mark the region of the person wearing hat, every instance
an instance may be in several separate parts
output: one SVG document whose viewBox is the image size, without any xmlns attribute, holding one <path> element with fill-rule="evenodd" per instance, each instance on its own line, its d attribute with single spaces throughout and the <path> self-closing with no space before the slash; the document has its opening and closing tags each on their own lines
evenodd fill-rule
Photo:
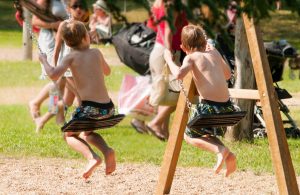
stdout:
<svg viewBox="0 0 300 195">
<path fill-rule="evenodd" d="M 106 39 L 109 39 L 111 36 L 111 16 L 108 8 L 104 0 L 97 0 L 93 5 L 93 15 L 91 16 L 91 20 L 89 25 L 91 38 L 94 43 L 99 43 Z"/>
</svg>

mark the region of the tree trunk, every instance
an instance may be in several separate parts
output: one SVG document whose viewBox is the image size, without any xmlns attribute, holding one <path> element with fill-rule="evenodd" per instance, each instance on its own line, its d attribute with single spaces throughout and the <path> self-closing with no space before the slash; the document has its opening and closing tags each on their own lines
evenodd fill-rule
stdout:
<svg viewBox="0 0 300 195">
<path fill-rule="evenodd" d="M 23 60 L 32 60 L 32 41 L 30 32 L 32 28 L 31 23 L 31 16 L 29 11 L 25 8 L 23 10 L 24 15 L 23 28 Z"/>
<path fill-rule="evenodd" d="M 240 19 L 237 20 L 235 35 L 235 76 L 236 80 L 235 81 L 234 88 L 247 89 L 255 89 L 256 85 L 250 53 L 243 21 Z M 247 114 L 244 119 L 241 120 L 239 124 L 233 127 L 229 127 L 225 135 L 225 139 L 231 141 L 239 141 L 245 139 L 249 140 L 253 140 L 253 117 L 255 101 L 249 100 L 236 99 L 235 101 L 238 106 L 243 110 L 247 111 Z"/>
</svg>

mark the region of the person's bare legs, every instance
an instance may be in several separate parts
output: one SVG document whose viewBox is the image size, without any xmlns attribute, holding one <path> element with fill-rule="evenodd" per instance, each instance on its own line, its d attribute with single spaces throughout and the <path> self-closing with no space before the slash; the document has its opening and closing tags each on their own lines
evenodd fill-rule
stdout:
<svg viewBox="0 0 300 195">
<path fill-rule="evenodd" d="M 231 152 L 229 152 L 229 154 L 227 156 L 225 160 L 226 166 L 226 172 L 225 176 L 227 177 L 237 169 L 237 165 L 236 158 L 235 154 Z M 225 147 L 223 143 L 217 138 L 213 136 L 210 136 L 212 137 L 208 137 L 213 140 L 220 145 L 224 146 Z"/>
<path fill-rule="evenodd" d="M 44 126 L 44 125 L 55 115 L 49 112 L 46 112 L 44 115 L 37 118 L 35 118 L 34 122 L 35 120 L 36 129 L 36 133 L 38 133 L 42 130 Z"/>
<path fill-rule="evenodd" d="M 92 174 L 96 167 L 100 165 L 101 164 L 101 160 L 100 158 L 83 139 L 79 138 L 78 135 L 70 133 L 65 133 L 64 137 L 67 143 L 71 148 L 80 153 L 88 160 L 88 163 L 84 172 L 82 176 L 84 179 L 88 179 Z"/>
<path fill-rule="evenodd" d="M 217 156 L 217 162 L 214 168 L 216 174 L 218 174 L 222 168 L 223 165 L 230 152 L 230 150 L 222 144 L 218 143 L 221 142 L 218 138 L 209 136 L 206 137 L 192 138 L 186 135 L 184 135 L 184 139 L 185 139 L 187 143 L 204 150 L 215 153 Z"/>
<path fill-rule="evenodd" d="M 81 138 L 90 144 L 94 145 L 95 147 L 103 153 L 105 161 L 106 167 L 106 175 L 108 175 L 114 172 L 116 168 L 116 162 L 115 153 L 113 149 L 109 147 L 105 141 L 102 137 L 102 136 L 97 133 L 93 132 L 84 132 L 80 134 L 80 138 Z"/>
<path fill-rule="evenodd" d="M 36 97 L 29 102 L 29 107 L 31 116 L 33 119 L 34 120 L 39 117 L 40 117 L 40 107 L 43 102 L 49 97 L 49 91 L 53 84 L 51 83 L 53 82 L 49 82 L 43 87 Z"/>
<path fill-rule="evenodd" d="M 34 120 L 36 125 L 36 132 L 38 133 L 42 130 L 44 126 L 50 119 L 56 115 L 56 118 L 59 114 L 59 116 L 63 116 L 64 119 L 64 106 L 64 105 L 62 101 L 59 101 L 58 104 L 58 109 L 57 114 L 52 114 L 52 113 L 48 111 L 42 116 L 38 117 Z M 57 124 L 61 125 L 62 124 L 64 123 L 64 120 L 62 121 L 57 121 L 56 119 Z"/>
<path fill-rule="evenodd" d="M 166 127 L 166 121 L 168 124 L 169 118 L 171 114 L 176 108 L 175 106 L 159 106 L 158 112 L 156 116 L 147 124 L 147 126 L 154 130 L 157 134 L 158 135 L 160 135 L 167 138 L 168 132 L 165 132 L 169 129 L 164 129 L 161 127 Z"/>
<path fill-rule="evenodd" d="M 235 155 L 231 152 L 230 152 L 225 160 L 226 166 L 226 171 L 225 176 L 227 177 L 237 169 L 237 164 Z"/>
<path fill-rule="evenodd" d="M 62 109 L 63 112 L 59 112 L 56 116 L 56 123 L 59 124 L 63 124 L 65 121 L 65 106 L 69 107 L 73 104 L 75 97 L 74 91 L 73 90 L 74 88 L 69 86 L 73 85 L 73 83 L 69 83 L 74 81 L 68 78 L 64 78 L 64 83 L 66 83 L 62 86 L 64 87 L 63 89 L 64 93 L 63 94 L 63 100 L 59 105 L 59 109 Z"/>
</svg>

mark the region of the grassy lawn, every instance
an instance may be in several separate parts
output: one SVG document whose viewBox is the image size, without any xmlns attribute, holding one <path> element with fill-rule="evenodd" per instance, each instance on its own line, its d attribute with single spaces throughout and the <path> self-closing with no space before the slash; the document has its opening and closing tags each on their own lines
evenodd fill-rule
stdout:
<svg viewBox="0 0 300 195">
<path fill-rule="evenodd" d="M 299 35 L 300 27 L 299 25 L 300 19 L 297 15 L 285 10 L 282 10 L 271 13 L 271 18 L 263 20 L 261 23 L 261 29 L 263 33 L 264 40 L 269 41 L 284 39 L 288 41 L 291 44 L 299 50 L 300 50 L 300 42 Z"/>
<path fill-rule="evenodd" d="M 15 87 L 38 86 L 40 87 L 49 81 L 47 80 L 39 80 L 40 70 L 40 65 L 38 62 L 26 61 L 21 61 L 23 62 L 18 61 L 14 62 L 10 61 L 0 61 L 0 74 L 2 79 L 0 81 L 0 87 Z M 136 74 L 130 69 L 125 66 L 111 66 L 112 72 L 110 76 L 105 78 L 106 83 L 110 91 L 118 91 L 123 78 L 123 74 Z"/>
<path fill-rule="evenodd" d="M 28 156 L 47 157 L 76 158 L 82 158 L 79 154 L 70 149 L 63 140 L 58 126 L 55 125 L 53 121 L 47 124 L 41 134 L 37 135 L 34 130 L 34 125 L 30 118 L 28 111 L 25 105 L 15 105 L 5 106 L 1 105 L 0 110 L 0 125 L 1 136 L 0 139 L 0 154 L 5 156 L 20 157 Z M 133 163 L 146 163 L 158 165 L 161 163 L 166 145 L 166 143 L 162 142 L 151 136 L 142 135 L 135 132 L 129 124 L 129 118 L 127 118 L 117 126 L 110 129 L 99 131 L 104 138 L 117 152 L 119 162 Z M 239 143 L 225 143 L 237 154 L 239 170 L 252 170 L 257 174 L 264 172 L 272 172 L 272 165 L 270 155 L 268 148 L 268 143 L 266 139 L 257 139 L 252 143 L 241 142 Z M 194 166 L 213 167 L 215 160 L 215 155 L 202 151 L 183 143 L 179 163 L 180 166 Z M 300 174 L 300 155 L 299 140 L 288 139 L 288 141 L 295 169 L 298 175 Z"/>
</svg>

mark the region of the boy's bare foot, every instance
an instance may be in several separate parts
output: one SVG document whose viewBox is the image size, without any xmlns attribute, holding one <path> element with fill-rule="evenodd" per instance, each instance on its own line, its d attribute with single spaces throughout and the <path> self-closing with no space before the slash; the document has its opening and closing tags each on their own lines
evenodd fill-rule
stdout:
<svg viewBox="0 0 300 195">
<path fill-rule="evenodd" d="M 34 119 L 36 127 L 36 133 L 38 133 L 43 129 L 44 125 L 43 121 L 42 123 L 42 119 L 43 118 L 39 117 Z"/>
<path fill-rule="evenodd" d="M 106 175 L 108 175 L 114 172 L 116 168 L 116 164 L 115 153 L 113 149 L 111 149 L 104 155 L 105 157 L 106 171 Z"/>
<path fill-rule="evenodd" d="M 64 112 L 64 105 L 62 101 L 59 101 L 58 104 L 58 113 L 56 115 L 56 123 L 59 125 L 63 125 L 65 121 Z"/>
<path fill-rule="evenodd" d="M 223 151 L 222 151 L 218 153 L 217 154 L 217 164 L 216 164 L 214 169 L 216 174 L 218 174 L 221 170 L 225 161 L 229 154 L 230 153 L 228 149 L 226 148 L 224 148 Z"/>
<path fill-rule="evenodd" d="M 226 172 L 225 176 L 227 177 L 237 169 L 236 159 L 235 155 L 231 152 L 230 152 L 225 160 L 226 164 Z"/>
<path fill-rule="evenodd" d="M 39 117 L 40 117 L 40 114 L 39 107 L 31 101 L 30 101 L 28 105 L 29 105 L 29 108 L 32 119 L 34 120 Z"/>
<path fill-rule="evenodd" d="M 99 157 L 95 157 L 95 158 L 89 160 L 88 164 L 85 171 L 84 172 L 82 177 L 85 179 L 88 179 L 92 174 L 96 167 L 100 165 L 102 161 L 101 160 Z"/>
</svg>

